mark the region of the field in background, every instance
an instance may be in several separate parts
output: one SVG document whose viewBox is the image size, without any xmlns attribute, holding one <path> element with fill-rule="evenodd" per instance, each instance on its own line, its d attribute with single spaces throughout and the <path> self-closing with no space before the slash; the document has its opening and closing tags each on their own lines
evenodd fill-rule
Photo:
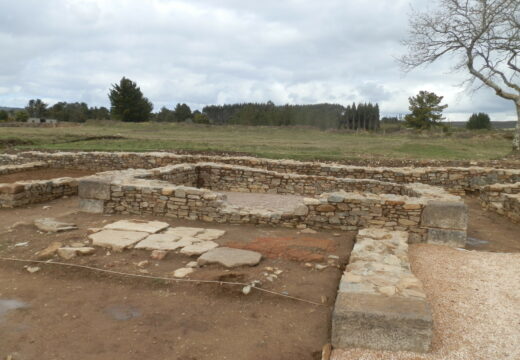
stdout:
<svg viewBox="0 0 520 360">
<path fill-rule="evenodd" d="M 216 151 L 245 153 L 268 158 L 289 158 L 303 160 L 319 159 L 324 160 L 333 160 L 363 158 L 447 159 L 472 159 L 476 160 L 497 159 L 508 155 L 511 149 L 511 140 L 502 132 L 481 132 L 471 133 L 463 131 L 456 131 L 448 136 L 438 132 L 423 134 L 417 134 L 409 132 L 363 133 L 353 133 L 333 131 L 323 131 L 308 128 L 288 127 L 206 126 L 202 125 L 151 123 L 124 123 L 108 121 L 104 122 L 90 122 L 78 126 L 50 128 L 0 128 L 0 148 L 21 150 L 34 149 L 59 150 L 137 151 L 175 150 L 198 151 Z"/>
</svg>

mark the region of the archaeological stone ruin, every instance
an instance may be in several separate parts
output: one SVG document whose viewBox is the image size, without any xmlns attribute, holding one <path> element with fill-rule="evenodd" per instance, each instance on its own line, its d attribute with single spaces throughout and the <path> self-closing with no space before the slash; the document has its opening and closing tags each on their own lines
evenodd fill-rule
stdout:
<svg viewBox="0 0 520 360">
<path fill-rule="evenodd" d="M 425 352 L 430 348 L 433 324 L 431 312 L 422 284 L 414 275 L 408 259 L 408 243 L 426 243 L 463 248 L 467 240 L 468 210 L 461 196 L 468 192 L 479 192 L 481 205 L 516 222 L 520 222 L 520 170 L 473 166 L 463 167 L 375 167 L 208 155 L 182 155 L 163 152 L 145 153 L 73 152 L 23 152 L 15 155 L 0 155 L 0 175 L 13 174 L 36 169 L 86 169 L 96 174 L 77 178 L 66 177 L 48 180 L 31 180 L 0 184 L 0 207 L 13 208 L 73 195 L 79 195 L 81 210 L 88 213 L 157 216 L 175 219 L 198 220 L 208 223 L 208 229 L 170 228 L 164 223 L 113 223 L 89 235 L 92 245 L 119 251 L 128 248 L 162 251 L 180 249 L 183 254 L 200 256 L 199 264 L 216 263 L 228 267 L 232 264 L 251 265 L 258 263 L 258 255 L 220 247 L 213 240 L 219 237 L 218 230 L 210 228 L 212 223 L 249 224 L 302 229 L 344 231 L 358 231 L 357 240 L 340 283 L 332 320 L 332 345 L 336 347 L 364 347 L 379 349 Z M 267 194 L 291 196 L 293 200 L 287 208 L 259 207 L 235 203 L 227 193 Z"/>
</svg>

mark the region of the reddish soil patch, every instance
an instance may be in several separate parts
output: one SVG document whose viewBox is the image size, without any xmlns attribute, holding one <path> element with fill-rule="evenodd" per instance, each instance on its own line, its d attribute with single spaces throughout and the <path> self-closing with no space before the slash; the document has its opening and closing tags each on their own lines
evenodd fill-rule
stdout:
<svg viewBox="0 0 520 360">
<path fill-rule="evenodd" d="M 236 248 L 256 251 L 261 253 L 268 258 L 279 259 L 279 258 L 296 261 L 313 262 L 321 262 L 325 260 L 326 252 L 336 252 L 335 242 L 329 239 L 309 237 L 259 237 L 248 243 L 228 243 L 227 246 Z"/>
<path fill-rule="evenodd" d="M 8 230 L 0 229 L 0 257 L 34 259 L 36 252 L 45 248 L 53 241 L 69 244 L 86 240 L 87 229 L 127 218 L 162 220 L 176 226 L 210 227 L 226 230 L 226 235 L 217 240 L 221 245 L 251 243 L 258 239 L 279 239 L 266 242 L 276 247 L 284 239 L 304 250 L 317 252 L 321 255 L 337 255 L 341 260 L 321 271 L 308 267 L 302 262 L 276 258 L 264 258 L 258 266 L 228 269 L 215 265 L 198 268 L 189 279 L 249 282 L 260 279 L 262 288 L 323 304 L 315 305 L 255 291 L 246 296 L 242 294 L 241 288 L 216 284 L 194 284 L 130 278 L 97 273 L 82 269 L 60 267 L 48 264 L 37 264 L 42 270 L 31 275 L 23 268 L 26 264 L 0 261 L 0 300 L 17 300 L 26 303 L 27 307 L 9 311 L 0 317 L 0 359 L 14 353 L 13 359 L 51 358 L 56 359 L 173 359 L 182 360 L 237 359 L 246 360 L 319 359 L 322 346 L 329 342 L 331 314 L 342 269 L 352 248 L 352 235 L 344 232 L 339 238 L 328 232 L 305 236 L 292 229 L 216 224 L 153 217 L 97 215 L 69 212 L 78 199 L 71 198 L 53 201 L 49 210 L 42 211 L 42 205 L 30 208 L 0 210 L 0 220 L 5 226 L 28 218 L 28 225 L 20 225 Z M 163 261 L 151 260 L 150 251 L 132 250 L 117 253 L 98 248 L 94 255 L 60 261 L 135 274 L 170 277 L 173 271 L 196 259 L 172 251 Z M 78 230 L 57 234 L 42 234 L 29 222 L 39 215 L 78 224 Z M 268 282 L 269 267 L 283 270 L 276 280 Z M 136 265 L 147 259 L 149 264 L 142 269 Z M 272 252 L 264 241 L 266 253 L 282 251 L 278 248 Z M 27 246 L 14 246 L 28 241 Z"/>
<path fill-rule="evenodd" d="M 42 180 L 46 180 L 65 177 L 70 177 L 75 178 L 92 175 L 97 172 L 91 171 L 81 170 L 63 169 L 45 168 L 43 169 L 32 170 L 2 175 L 0 175 L 0 183 L 11 183 L 19 181 Z"/>
</svg>

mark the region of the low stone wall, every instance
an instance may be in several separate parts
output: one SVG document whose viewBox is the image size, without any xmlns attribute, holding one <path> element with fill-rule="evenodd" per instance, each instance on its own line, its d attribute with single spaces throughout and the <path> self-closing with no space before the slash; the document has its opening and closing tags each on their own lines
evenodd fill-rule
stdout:
<svg viewBox="0 0 520 360">
<path fill-rule="evenodd" d="M 393 230 L 405 230 L 410 232 L 412 241 L 417 242 L 426 241 L 451 242 L 454 229 L 465 238 L 467 222 L 466 207 L 458 196 L 448 194 L 443 189 L 421 184 L 400 185 L 374 181 L 354 181 L 350 179 L 283 174 L 257 169 L 205 163 L 196 165 L 176 165 L 150 170 L 132 170 L 108 172 L 80 180 L 79 191 L 81 207 L 84 211 L 103 213 L 136 214 L 149 214 L 213 222 L 262 224 L 291 227 L 309 227 L 325 229 L 352 230 L 368 227 L 378 227 Z M 306 198 L 301 205 L 289 212 L 279 212 L 231 205 L 226 200 L 226 196 L 214 190 L 190 186 L 194 181 L 221 189 L 250 192 L 254 190 L 273 191 L 280 189 L 285 194 L 315 194 L 314 198 Z M 333 188 L 339 184 L 349 184 L 363 192 L 320 192 L 324 189 Z M 182 174 L 175 180 L 182 181 L 181 186 L 158 179 L 170 179 L 177 173 Z M 408 195 L 387 194 L 384 190 Z"/>
<path fill-rule="evenodd" d="M 259 159 L 250 157 L 230 157 L 199 155 L 182 155 L 171 153 L 156 152 L 152 153 L 73 152 L 46 153 L 42 152 L 23 152 L 18 155 L 16 162 L 45 161 L 54 167 L 65 168 L 80 168 L 100 171 L 136 168 L 148 169 L 184 163 L 214 162 L 263 169 L 283 173 L 289 173 L 305 175 L 326 176 L 341 178 L 370 179 L 395 183 L 422 183 L 437 186 L 441 186 L 456 194 L 462 194 L 466 191 L 476 191 L 481 186 L 498 183 L 514 183 L 520 181 L 520 169 L 501 169 L 489 167 L 426 167 L 422 168 L 406 167 L 369 167 L 284 160 Z"/>
<path fill-rule="evenodd" d="M 496 212 L 507 217 L 515 222 L 520 223 L 520 182 L 513 184 L 496 184 L 482 187 L 480 193 L 480 202 L 483 208 Z"/>
<path fill-rule="evenodd" d="M 408 234 L 404 232 L 394 232 L 378 229 L 366 229 L 360 231 L 350 257 L 350 261 L 341 279 L 332 319 L 332 344 L 335 348 L 362 347 L 382 350 L 428 352 L 431 344 L 433 322 L 430 308 L 421 282 L 412 273 L 408 257 Z"/>
<path fill-rule="evenodd" d="M 48 167 L 48 164 L 44 162 L 30 162 L 32 163 L 16 164 L 0 165 L 0 175 L 4 175 L 21 172 L 33 170 L 35 170 Z"/>
<path fill-rule="evenodd" d="M 59 179 L 36 181 L 23 181 L 10 184 L 0 184 L 0 208 L 13 208 L 35 203 L 39 203 L 63 197 L 77 194 L 78 190 L 78 183 L 77 179 L 71 178 L 59 178 Z"/>
</svg>

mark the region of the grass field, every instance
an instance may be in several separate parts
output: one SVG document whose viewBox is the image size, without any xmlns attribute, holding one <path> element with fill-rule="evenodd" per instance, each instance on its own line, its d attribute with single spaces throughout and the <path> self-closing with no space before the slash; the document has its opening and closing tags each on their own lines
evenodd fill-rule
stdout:
<svg viewBox="0 0 520 360">
<path fill-rule="evenodd" d="M 0 144 L 16 150 L 38 149 L 57 150 L 141 151 L 172 150 L 236 152 L 271 158 L 288 158 L 304 160 L 320 159 L 329 160 L 364 158 L 443 159 L 449 160 L 466 159 L 482 160 L 502 158 L 510 152 L 511 142 L 500 133 L 487 132 L 472 136 L 456 132 L 450 136 L 443 136 L 439 134 L 389 134 L 351 133 L 303 128 L 224 126 L 211 126 L 180 124 L 148 123 L 133 124 L 108 122 L 90 122 L 79 126 L 51 128 L 0 128 Z M 101 137 L 115 137 L 109 140 Z"/>
</svg>

